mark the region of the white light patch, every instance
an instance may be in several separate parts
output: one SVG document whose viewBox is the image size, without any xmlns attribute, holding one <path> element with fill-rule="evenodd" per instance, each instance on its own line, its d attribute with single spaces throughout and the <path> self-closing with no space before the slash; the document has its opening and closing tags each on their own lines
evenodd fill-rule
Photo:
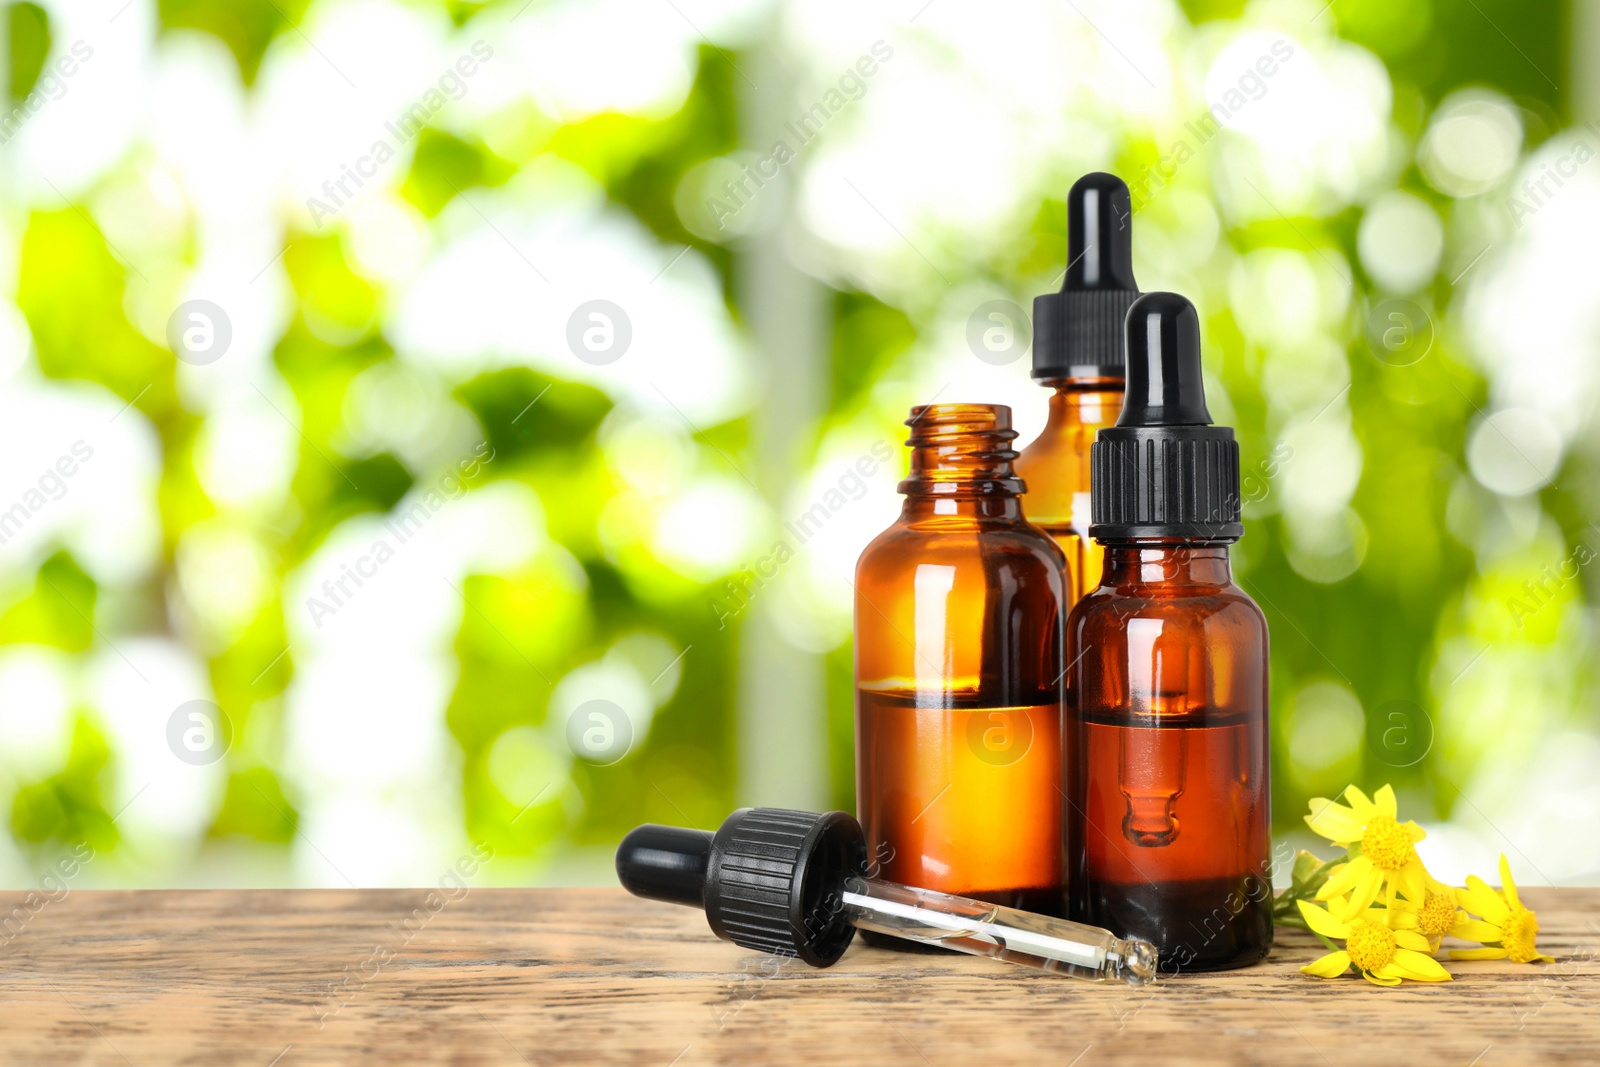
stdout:
<svg viewBox="0 0 1600 1067">
<path fill-rule="evenodd" d="M 1418 161 L 1425 177 L 1436 188 L 1452 196 L 1463 197 L 1485 192 L 1503 180 L 1518 162 L 1523 135 L 1520 117 L 1513 103 L 1497 92 L 1476 88 L 1454 92 L 1438 106 L 1419 147 Z"/>
<path fill-rule="evenodd" d="M 1236 259 L 1228 278 L 1228 299 L 1240 326 L 1251 342 L 1264 346 L 1308 344 L 1322 332 L 1335 333 L 1343 318 L 1351 296 L 1350 270 L 1336 251 L 1303 252 L 1284 248 L 1262 248 Z"/>
<path fill-rule="evenodd" d="M 1296 344 L 1274 344 L 1266 350 L 1261 372 L 1261 392 L 1273 408 L 1287 416 L 1299 412 L 1313 419 L 1328 409 L 1350 385 L 1350 364 L 1345 348 L 1326 334 L 1318 333 Z M 1228 424 L 1213 410 L 1213 417 L 1220 424 Z"/>
<path fill-rule="evenodd" d="M 590 701 L 608 701 L 627 717 L 628 725 L 613 724 L 611 737 L 619 737 L 622 729 L 629 730 L 630 743 L 627 752 L 637 751 L 647 737 L 658 704 L 650 682 L 627 657 L 613 649 L 602 659 L 579 666 L 560 678 L 551 694 L 544 728 L 550 744 L 570 753 L 568 726 L 569 717 Z M 609 754 L 619 758 L 625 753 L 617 752 Z"/>
<path fill-rule="evenodd" d="M 1365 49 L 1336 39 L 1308 42 L 1277 30 L 1249 29 L 1220 50 L 1205 80 L 1208 105 L 1226 104 L 1222 122 L 1238 138 L 1222 137 L 1208 142 L 1205 152 L 1215 145 L 1224 167 L 1227 212 L 1233 220 L 1273 219 L 1303 211 L 1333 213 L 1357 199 L 1388 158 L 1392 87 L 1383 62 Z M 1272 60 L 1274 73 L 1263 75 L 1262 57 Z"/>
<path fill-rule="evenodd" d="M 731 478 L 707 477 L 696 480 L 667 501 L 656 523 L 650 548 L 668 566 L 682 574 L 707 582 L 742 565 L 758 546 L 757 535 L 768 524 L 765 503 L 744 483 Z"/>
<path fill-rule="evenodd" d="M 33 347 L 31 333 L 26 318 L 16 304 L 9 299 L 0 299 L 0 386 L 5 385 L 31 357 Z M 0 240 L 9 243 L 9 235 L 4 233 Z"/>
<path fill-rule="evenodd" d="M 175 551 L 179 588 L 201 631 L 218 650 L 230 646 L 253 621 L 272 592 L 275 576 L 266 548 L 245 528 L 220 519 L 209 519 L 189 527 L 182 536 Z"/>
<path fill-rule="evenodd" d="M 387 517 L 364 516 L 344 522 L 286 582 L 285 609 L 296 673 L 287 696 L 288 775 L 304 796 L 308 831 L 331 863 L 360 885 L 415 881 L 460 823 L 457 747 L 446 728 L 445 710 L 460 669 L 452 646 L 463 620 L 467 575 L 520 568 L 544 542 L 542 510 L 531 488 L 508 481 L 462 490 L 459 467 L 422 479 Z M 361 811 L 416 845 L 413 854 L 398 855 L 352 830 Z M 327 861 L 304 851 L 296 853 L 300 870 L 328 885 Z"/>
<path fill-rule="evenodd" d="M 506 366 L 525 365 L 563 379 L 582 381 L 642 408 L 704 428 L 738 414 L 750 403 L 742 344 L 729 317 L 718 277 L 699 253 L 659 243 L 632 217 L 606 207 L 601 187 L 572 165 L 547 161 L 530 165 L 517 179 L 500 190 L 471 190 L 446 208 L 438 227 L 447 237 L 409 288 L 398 296 L 391 335 L 401 356 L 456 381 Z M 618 347 L 598 357 L 586 347 L 584 331 L 595 327 L 581 309 L 597 299 L 615 306 L 607 343 Z"/>
<path fill-rule="evenodd" d="M 864 425 L 830 433 L 819 450 L 819 458 L 804 483 L 786 498 L 777 535 L 795 554 L 780 573 L 768 615 L 791 644 L 818 653 L 830 651 L 849 639 L 854 605 L 853 586 L 855 565 L 866 545 L 898 516 L 903 499 L 896 490 L 901 473 L 900 434 L 872 437 Z"/>
<path fill-rule="evenodd" d="M 446 902 L 461 899 L 460 881 L 446 875 L 469 847 L 461 842 L 462 813 L 459 790 L 440 780 L 413 780 L 406 789 L 381 796 L 329 789 L 301 809 L 301 823 L 292 847 L 298 884 L 325 887 L 446 887 L 441 896 Z"/>
<path fill-rule="evenodd" d="M 16 780 L 36 780 L 64 768 L 71 744 L 73 703 L 72 660 L 58 649 L 32 645 L 13 645 L 0 650 L 0 738 L 5 738 L 0 763 Z"/>
<path fill-rule="evenodd" d="M 1397 190 L 1382 195 L 1371 204 L 1363 215 L 1358 232 L 1358 247 L 1363 267 L 1381 288 L 1390 293 L 1409 293 L 1422 289 L 1437 273 L 1443 246 L 1443 228 L 1437 212 L 1429 204 L 1412 194 Z"/>
<path fill-rule="evenodd" d="M 386 790 L 404 790 L 425 782 L 447 779 L 455 746 L 445 726 L 443 713 L 459 668 L 448 650 L 431 651 L 406 649 L 398 642 L 387 655 L 344 651 L 338 657 L 294 651 L 296 672 L 288 695 L 286 775 L 312 806 L 341 790 L 378 795 Z"/>
<path fill-rule="evenodd" d="M 492 744 L 486 764 L 489 780 L 507 801 L 520 810 L 539 802 L 556 803 L 569 776 L 572 756 L 564 744 L 556 749 L 535 726 L 522 725 L 505 730 Z"/>
<path fill-rule="evenodd" d="M 290 391 L 275 377 L 267 383 L 271 392 L 265 395 L 254 388 L 230 391 L 226 397 L 218 397 L 198 436 L 195 449 L 195 467 L 198 480 L 209 498 L 227 508 L 252 511 L 274 507 L 289 491 L 299 458 L 300 439 L 297 420 L 300 414 Z"/>
<path fill-rule="evenodd" d="M 315 5 L 298 32 L 280 35 L 267 50 L 255 89 L 259 116 L 255 131 L 274 166 L 280 201 L 292 206 L 299 224 L 320 234 L 352 203 L 378 194 L 403 180 L 416 144 L 418 123 L 446 115 L 459 82 L 470 94 L 472 79 L 462 80 L 454 65 L 463 56 L 476 60 L 470 51 L 471 40 L 457 40 L 444 10 L 382 0 L 335 0 Z M 421 106 L 419 121 L 405 121 L 406 109 Z M 440 78 L 445 78 L 448 92 L 439 90 Z"/>
<path fill-rule="evenodd" d="M 1185 24 L 1176 5 L 1159 0 L 1110 3 L 1082 1 L 1074 5 L 1028 2 L 1012 5 L 1002 23 L 974 5 L 930 4 L 909 28 L 880 7 L 837 2 L 794 5 L 785 13 L 812 58 L 784 138 L 802 171 L 797 210 L 805 223 L 827 245 L 817 271 L 847 278 L 901 306 L 927 305 L 931 285 L 941 288 L 1027 225 L 1042 195 L 1061 197 L 1070 177 L 1103 161 L 1107 126 L 1142 126 L 1171 111 L 1174 88 L 1168 40 Z"/>
<path fill-rule="evenodd" d="M 159 445 L 145 417 L 99 385 L 47 382 L 25 372 L 16 376 L 0 395 L 0 454 L 7 458 L 0 470 L 0 572 L 29 573 L 58 546 L 65 545 L 98 582 L 113 584 L 135 580 L 156 563 L 160 547 L 160 526 L 156 508 L 156 485 L 160 471 Z"/>
<path fill-rule="evenodd" d="M 1333 778 L 1349 776 L 1360 769 L 1360 748 L 1365 728 L 1365 717 L 1360 702 L 1345 686 L 1331 681 L 1316 681 L 1302 688 L 1295 696 L 1290 708 L 1288 738 L 1291 777 L 1304 789 L 1340 788 L 1343 783 L 1329 785 Z"/>
<path fill-rule="evenodd" d="M 693 447 L 681 419 L 673 419 L 663 415 L 650 415 L 615 408 L 602 423 L 599 439 L 608 466 L 624 484 L 636 492 L 659 497 L 674 494 L 689 469 L 693 456 Z"/>
<path fill-rule="evenodd" d="M 570 0 L 529 9 L 507 27 L 508 61 L 522 74 L 525 90 L 543 110 L 570 124 L 607 111 L 661 118 L 677 110 L 686 98 L 694 77 L 695 51 L 702 38 L 686 16 L 670 4 L 642 5 L 625 0 Z"/>
<path fill-rule="evenodd" d="M 137 0 L 116 20 L 97 5 L 55 0 L 42 0 L 50 23 L 52 46 L 39 82 L 24 104 L 28 116 L 7 148 L 17 163 L 7 174 L 25 202 L 50 210 L 60 210 L 63 198 L 77 198 L 127 152 L 142 132 L 149 110 L 152 48 L 159 21 L 150 0 Z"/>
<path fill-rule="evenodd" d="M 375 363 L 354 377 L 345 391 L 340 431 L 332 443 L 343 453 L 364 457 L 383 451 L 393 451 L 411 471 L 429 472 L 467 458 L 469 462 L 489 453 L 485 450 L 481 426 L 469 411 L 451 395 L 450 386 L 428 370 L 392 359 Z"/>
<path fill-rule="evenodd" d="M 139 327 L 158 344 L 167 345 L 167 322 L 183 302 L 204 299 L 220 309 L 228 342 L 218 359 L 202 366 L 178 362 L 178 384 L 186 405 L 215 416 L 214 405 L 229 403 L 253 382 L 277 377 L 270 355 L 294 313 L 293 300 L 281 262 L 285 241 L 273 175 L 279 160 L 255 133 L 249 101 L 239 80 L 236 62 L 223 44 L 207 33 L 182 32 L 163 40 L 157 54 L 152 91 L 150 139 L 165 175 L 170 173 L 193 220 L 200 261 L 189 271 L 165 258 L 139 274 L 149 274 L 154 291 L 139 303 Z M 184 271 L 185 277 L 168 279 L 170 271 Z M 129 281 L 137 292 L 143 280 Z"/>
<path fill-rule="evenodd" d="M 106 798 L 106 809 L 117 818 L 117 829 L 134 852 L 191 850 L 211 822 L 225 790 L 227 764 L 225 757 L 201 766 L 184 761 L 169 745 L 168 727 L 171 716 L 182 705 L 193 700 L 214 700 L 204 665 L 191 651 L 169 640 L 122 636 L 113 647 L 103 644 L 94 651 L 87 671 L 90 702 L 106 731 L 115 762 L 114 784 Z"/>
<path fill-rule="evenodd" d="M 353 267 L 365 277 L 382 285 L 399 285 L 410 281 L 425 263 L 430 244 L 430 236 L 426 220 L 412 204 L 395 195 L 374 195 L 351 205 L 345 217 L 345 231 L 349 239 L 348 251 Z"/>
<path fill-rule="evenodd" d="M 1347 578 L 1359 568 L 1365 557 L 1370 541 L 1365 525 L 1353 508 L 1330 514 L 1315 511 L 1289 510 L 1285 516 L 1289 535 L 1286 554 L 1292 568 L 1305 579 L 1323 584 L 1331 584 Z"/>
<path fill-rule="evenodd" d="M 1350 414 L 1343 404 L 1336 404 L 1320 415 L 1308 414 L 1292 420 L 1283 430 L 1280 439 L 1291 450 L 1278 475 L 1286 511 L 1303 518 L 1309 524 L 1340 513 L 1348 506 L 1358 484 L 1363 464 L 1362 448 L 1350 429 Z"/>
<path fill-rule="evenodd" d="M 1586 128 L 1554 136 L 1523 165 L 1506 202 L 1513 226 L 1509 243 L 1493 247 L 1465 278 L 1466 293 L 1460 297 L 1460 333 L 1491 380 L 1491 396 L 1498 408 L 1528 408 L 1543 414 L 1567 444 L 1582 435 L 1600 398 L 1600 303 L 1593 299 L 1593 236 L 1600 228 L 1600 140 Z M 1551 175 L 1562 178 L 1558 187 Z"/>
<path fill-rule="evenodd" d="M 1561 438 L 1547 417 L 1531 409 L 1505 409 L 1480 419 L 1468 442 L 1467 459 L 1474 477 L 1487 488 L 1507 496 L 1516 496 L 1531 492 L 1549 484 L 1559 469 L 1562 452 Z"/>
</svg>

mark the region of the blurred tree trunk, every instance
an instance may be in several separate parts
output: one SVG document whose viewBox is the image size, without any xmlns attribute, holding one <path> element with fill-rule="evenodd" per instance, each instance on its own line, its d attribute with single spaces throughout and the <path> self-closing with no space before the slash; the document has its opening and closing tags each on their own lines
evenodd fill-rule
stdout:
<svg viewBox="0 0 1600 1067">
<path fill-rule="evenodd" d="M 738 255 L 736 287 L 756 349 L 762 397 L 751 419 L 756 483 L 778 516 L 784 515 L 797 474 L 808 469 L 815 429 L 824 404 L 830 363 L 824 287 L 794 264 L 784 246 L 794 227 L 795 161 L 754 194 L 765 202 L 754 205 L 768 224 L 758 224 Z M 826 694 L 823 658 L 789 644 L 775 624 L 774 590 L 758 595 L 742 622 L 738 698 L 739 758 L 737 795 L 740 803 L 815 809 L 826 806 L 829 789 L 826 750 Z M 802 66 L 786 49 L 780 4 L 762 38 L 740 64 L 748 78 L 735 81 L 741 91 L 741 139 L 745 147 L 765 157 L 777 140 L 792 140 L 783 128 L 796 112 L 797 87 L 792 72 Z"/>
</svg>

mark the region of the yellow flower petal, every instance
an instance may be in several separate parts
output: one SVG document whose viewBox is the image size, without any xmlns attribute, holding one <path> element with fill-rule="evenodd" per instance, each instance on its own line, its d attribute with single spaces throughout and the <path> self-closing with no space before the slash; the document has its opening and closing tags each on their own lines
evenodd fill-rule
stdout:
<svg viewBox="0 0 1600 1067">
<path fill-rule="evenodd" d="M 1393 976 L 1385 975 L 1381 972 L 1362 972 L 1364 978 L 1375 985 L 1390 987 L 1401 984 L 1401 978 L 1397 975 Z M 1389 970 L 1388 966 L 1382 970 Z"/>
<path fill-rule="evenodd" d="M 1412 839 L 1413 843 L 1419 842 L 1427 838 L 1427 831 L 1414 821 L 1408 821 L 1399 825 L 1408 831 Z"/>
<path fill-rule="evenodd" d="M 1466 940 L 1483 943 L 1498 942 L 1502 936 L 1502 927 L 1485 921 L 1468 919 L 1457 922 L 1450 931 L 1451 936 Z"/>
<path fill-rule="evenodd" d="M 1361 823 L 1366 824 L 1376 812 L 1375 806 L 1372 802 L 1359 788 L 1352 784 L 1346 788 L 1343 797 L 1349 804 L 1354 813 Z"/>
<path fill-rule="evenodd" d="M 1506 900 L 1512 908 L 1520 907 L 1520 903 L 1516 887 L 1512 877 L 1506 856 L 1501 854 L 1499 863 L 1502 885 Z"/>
<path fill-rule="evenodd" d="M 1366 873 L 1372 870 L 1373 864 L 1364 856 L 1358 856 L 1344 867 L 1337 875 L 1331 876 L 1318 891 L 1316 896 L 1318 900 L 1326 900 L 1336 896 L 1346 895 L 1359 884 Z"/>
<path fill-rule="evenodd" d="M 1385 784 L 1377 790 L 1374 796 L 1374 805 L 1379 813 L 1392 818 L 1397 818 L 1397 801 L 1391 785 Z"/>
<path fill-rule="evenodd" d="M 1502 898 L 1489 887 L 1481 878 L 1471 874 L 1467 880 L 1467 889 L 1457 891 L 1457 899 L 1461 906 L 1470 912 L 1496 924 L 1503 924 L 1510 914 L 1510 910 Z"/>
<path fill-rule="evenodd" d="M 1419 952 L 1429 952 L 1429 943 L 1426 936 L 1413 930 L 1396 929 L 1394 933 L 1396 943 L 1399 947 Z"/>
<path fill-rule="evenodd" d="M 1301 973 L 1324 978 L 1335 978 L 1343 974 L 1350 968 L 1350 958 L 1347 952 L 1341 950 L 1326 955 L 1300 968 Z"/>
<path fill-rule="evenodd" d="M 1383 872 L 1369 863 L 1351 898 L 1350 913 L 1358 913 L 1372 905 L 1384 883 Z"/>
<path fill-rule="evenodd" d="M 1439 982 L 1452 980 L 1450 974 L 1436 961 L 1424 953 L 1404 948 L 1397 948 L 1393 961 L 1382 970 L 1387 973 L 1398 972 L 1405 978 L 1421 981 Z"/>
<path fill-rule="evenodd" d="M 1330 912 L 1303 900 L 1299 900 L 1297 905 L 1308 926 L 1314 932 L 1333 939 L 1346 939 L 1350 933 L 1350 924 L 1334 918 Z"/>
<path fill-rule="evenodd" d="M 1400 871 L 1399 890 L 1404 896 L 1420 905 L 1426 900 L 1426 883 L 1425 870 L 1419 860 L 1413 860 Z"/>
<path fill-rule="evenodd" d="M 1364 823 L 1347 807 L 1322 798 L 1314 798 L 1311 802 L 1312 813 L 1305 817 L 1306 824 L 1316 833 L 1337 843 L 1344 844 L 1361 839 Z"/>
<path fill-rule="evenodd" d="M 1504 948 L 1492 947 L 1461 950 L 1451 949 L 1448 953 L 1449 958 L 1459 960 L 1493 960 L 1506 958 L 1508 954 Z"/>
</svg>

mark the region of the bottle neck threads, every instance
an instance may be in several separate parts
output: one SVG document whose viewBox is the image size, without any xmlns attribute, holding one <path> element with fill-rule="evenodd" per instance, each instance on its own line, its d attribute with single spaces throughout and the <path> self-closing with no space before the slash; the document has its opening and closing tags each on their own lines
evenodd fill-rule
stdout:
<svg viewBox="0 0 1600 1067">
<path fill-rule="evenodd" d="M 1026 489 L 1012 467 L 1019 453 L 1010 447 L 1018 435 L 1011 427 L 1011 409 L 1001 404 L 939 404 L 914 407 L 905 423 L 912 431 L 906 443 L 911 448 L 910 473 L 897 488 L 908 497 L 1015 497 Z"/>
</svg>

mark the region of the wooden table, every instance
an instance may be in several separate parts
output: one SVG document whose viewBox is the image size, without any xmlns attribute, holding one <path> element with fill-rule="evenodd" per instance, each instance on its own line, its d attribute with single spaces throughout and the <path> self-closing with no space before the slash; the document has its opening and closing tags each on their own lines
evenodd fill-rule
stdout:
<svg viewBox="0 0 1600 1067">
<path fill-rule="evenodd" d="M 1146 990 L 1081 983 L 965 956 L 893 953 L 857 945 L 831 970 L 759 956 L 713 938 L 698 911 L 636 900 L 615 889 L 471 890 L 452 902 L 420 890 L 326 891 L 71 891 L 0 934 L 0 1059 L 7 1063 L 299 1065 L 309 1063 L 756 1065 L 788 1064 L 956 1065 L 1137 1063 L 1371 1065 L 1593 1063 L 1600 1054 L 1600 890 L 1527 889 L 1556 965 L 1458 964 L 1451 984 L 1378 989 L 1356 979 L 1327 982 L 1300 976 L 1295 968 L 1323 951 L 1308 935 L 1286 931 L 1269 961 L 1252 969 L 1164 981 Z M 0 893 L 0 916 L 11 913 L 23 897 Z"/>
</svg>

